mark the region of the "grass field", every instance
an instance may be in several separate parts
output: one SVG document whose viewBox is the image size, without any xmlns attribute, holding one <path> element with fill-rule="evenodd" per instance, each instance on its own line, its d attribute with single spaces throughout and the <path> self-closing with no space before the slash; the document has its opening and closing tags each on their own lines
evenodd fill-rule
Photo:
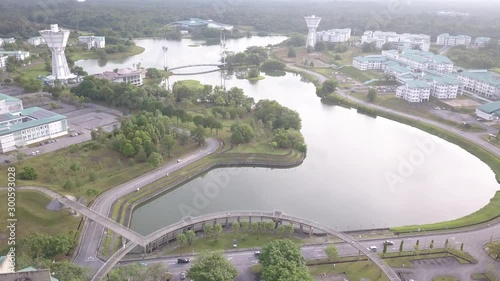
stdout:
<svg viewBox="0 0 500 281">
<path fill-rule="evenodd" d="M 50 73 L 45 70 L 45 64 L 43 63 L 35 65 L 28 67 L 28 68 L 21 71 L 21 73 L 30 78 L 36 78 L 41 75 L 42 76 L 46 76 L 50 74 Z"/>
<path fill-rule="evenodd" d="M 51 201 L 51 199 L 37 192 L 31 191 L 17 191 L 16 196 L 16 202 L 18 203 L 16 207 L 16 216 L 18 220 L 16 224 L 16 239 L 21 239 L 30 234 L 38 232 L 53 234 L 67 233 L 70 231 L 76 231 L 80 218 L 75 218 L 66 211 L 50 211 L 46 209 L 47 204 Z M 2 207 L 0 213 L 0 221 L 6 222 L 7 216 L 7 207 L 2 203 Z M 7 202 L 7 191 L 0 191 L 0 202 L 1 202 Z M 7 229 L 2 226 L 0 233 L 0 237 L 3 237 L 3 234 L 7 235 Z M 7 245 L 7 241 L 3 239 L 0 239 L 0 249 Z"/>
<path fill-rule="evenodd" d="M 342 68 L 337 71 L 341 72 L 347 76 L 360 82 L 365 82 L 369 80 L 376 79 L 384 79 L 382 74 L 383 73 L 372 70 L 362 71 L 352 66 L 346 66 Z"/>
<path fill-rule="evenodd" d="M 452 276 L 438 276 L 440 277 L 435 277 L 431 280 L 434 281 L 458 281 L 458 279 Z"/>
<path fill-rule="evenodd" d="M 179 246 L 179 247 L 172 249 L 166 249 L 164 253 L 165 255 L 174 254 L 178 254 L 198 252 L 209 251 L 228 250 L 233 249 L 233 240 L 237 239 L 237 247 L 243 249 L 259 248 L 264 246 L 270 242 L 281 238 L 278 236 L 268 233 L 262 234 L 240 233 L 229 233 L 222 233 L 218 242 L 213 239 L 202 237 L 204 238 L 197 238 L 192 245 Z M 302 240 L 292 237 L 291 238 L 287 238 L 298 244 L 302 244 Z"/>
<path fill-rule="evenodd" d="M 137 46 L 132 46 L 130 50 L 126 52 L 119 53 L 107 54 L 106 59 L 109 60 L 116 60 L 125 58 L 143 53 L 145 49 L 143 47 Z M 75 61 L 87 59 L 97 59 L 99 58 L 97 54 L 93 51 L 80 51 L 78 52 L 74 52 L 70 54 L 69 54 L 72 60 Z"/>
<path fill-rule="evenodd" d="M 356 262 L 344 263 L 336 264 L 334 269 L 332 264 L 309 266 L 308 267 L 310 271 L 313 276 L 318 276 L 322 274 L 339 274 L 343 273 L 347 276 L 349 280 L 362 280 L 364 277 L 372 281 L 385 281 L 389 279 L 383 273 L 373 262 L 369 261 L 360 261 Z"/>
</svg>

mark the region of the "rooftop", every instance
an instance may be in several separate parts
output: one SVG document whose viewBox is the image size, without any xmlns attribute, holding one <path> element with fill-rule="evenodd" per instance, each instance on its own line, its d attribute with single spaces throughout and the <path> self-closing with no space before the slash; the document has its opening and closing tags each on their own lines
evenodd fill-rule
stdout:
<svg viewBox="0 0 500 281">
<path fill-rule="evenodd" d="M 493 85 L 500 86 L 500 76 L 493 74 L 493 73 L 486 70 L 470 70 L 459 73 L 459 75 L 467 77 L 484 82 L 488 83 Z"/>
<path fill-rule="evenodd" d="M 422 80 L 409 80 L 411 81 L 406 81 L 406 85 L 411 88 L 431 88 L 431 87 L 426 81 Z"/>
<path fill-rule="evenodd" d="M 354 58 L 356 60 L 364 62 L 377 61 L 384 62 L 382 61 L 387 61 L 387 58 L 383 56 L 379 55 L 368 55 L 363 57 L 359 56 Z"/>
<path fill-rule="evenodd" d="M 16 101 L 20 101 L 20 100 L 14 97 L 0 93 L 0 100 L 10 101 L 14 102 Z"/>
<path fill-rule="evenodd" d="M 483 111 L 483 112 L 491 114 L 492 113 L 496 113 L 494 114 L 500 115 L 500 101 L 496 101 L 498 102 L 493 102 L 484 104 L 479 107 L 479 110 Z"/>
<path fill-rule="evenodd" d="M 28 117 L 27 119 L 23 120 L 23 122 L 9 126 L 4 126 L 0 127 L 0 135 L 4 135 L 36 126 L 54 122 L 66 119 L 66 117 L 62 115 L 37 107 L 32 107 L 20 111 L 19 115 L 8 113 L 0 115 L 0 121 L 6 121 L 16 119 L 20 119 L 24 117 Z"/>
</svg>

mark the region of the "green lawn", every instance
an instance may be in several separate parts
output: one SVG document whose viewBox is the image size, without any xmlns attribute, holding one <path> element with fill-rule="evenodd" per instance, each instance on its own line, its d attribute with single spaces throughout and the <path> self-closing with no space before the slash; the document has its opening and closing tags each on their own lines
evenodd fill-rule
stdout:
<svg viewBox="0 0 500 281">
<path fill-rule="evenodd" d="M 308 267 L 310 271 L 313 276 L 318 276 L 322 274 L 339 274 L 343 273 L 347 276 L 349 280 L 360 280 L 366 278 L 372 281 L 385 281 L 389 279 L 383 273 L 373 262 L 369 261 L 360 261 L 356 262 L 344 263 L 336 264 L 334 269 L 332 264 L 309 266 Z"/>
<path fill-rule="evenodd" d="M 500 74 L 500 67 L 495 68 L 491 69 L 491 71 L 495 72 Z"/>
<path fill-rule="evenodd" d="M 132 46 L 129 51 L 120 53 L 107 54 L 106 59 L 109 60 L 117 60 L 121 59 L 140 54 L 144 52 L 145 48 L 138 46 Z M 74 52 L 69 54 L 72 60 L 75 61 L 86 59 L 97 59 L 99 58 L 96 52 L 92 51 L 77 51 L 79 52 Z"/>
<path fill-rule="evenodd" d="M 459 279 L 455 278 L 457 277 L 449 276 L 438 276 L 440 277 L 435 277 L 431 280 L 434 281 L 458 281 Z"/>
<path fill-rule="evenodd" d="M 51 201 L 51 199 L 40 193 L 32 191 L 16 191 L 16 216 L 18 220 L 16 224 L 16 239 L 21 239 L 33 233 L 40 232 L 51 234 L 67 233 L 70 231 L 76 231 L 80 218 L 75 218 L 66 211 L 50 211 L 46 209 L 47 204 Z M 2 203 L 2 207 L 0 213 L 0 220 L 6 224 L 7 214 L 7 209 L 4 203 Z M 6 202 L 7 202 L 7 191 L 0 191 L 0 202 Z M 0 237 L 7 234 L 7 229 L 3 226 L 0 231 Z M 6 245 L 6 240 L 0 239 L 0 250 Z"/>
<path fill-rule="evenodd" d="M 470 277 L 475 280 L 481 280 L 496 281 L 500 280 L 492 274 L 490 273 L 476 273 L 478 274 L 474 274 Z"/>
<path fill-rule="evenodd" d="M 365 82 L 369 80 L 376 79 L 383 79 L 383 73 L 372 70 L 362 71 L 352 66 L 346 66 L 338 70 L 339 71 L 355 80 L 359 81 L 360 82 Z"/>
<path fill-rule="evenodd" d="M 50 74 L 50 73 L 45 70 L 45 64 L 43 63 L 35 65 L 28 67 L 28 68 L 21 71 L 20 72 L 30 78 L 36 78 L 41 75 L 42 76 L 46 76 Z"/>
<path fill-rule="evenodd" d="M 197 238 L 192 245 L 179 246 L 179 247 L 172 249 L 168 249 L 163 253 L 168 255 L 173 254 L 191 253 L 196 252 L 211 251 L 226 250 L 233 249 L 233 240 L 236 239 L 238 247 L 242 249 L 259 248 L 264 246 L 270 242 L 281 238 L 276 235 L 268 233 L 263 234 L 237 233 L 230 232 L 221 234 L 219 241 L 214 241 L 213 239 L 205 238 Z M 287 239 L 289 239 L 298 244 L 302 244 L 302 240 L 292 237 Z"/>
</svg>

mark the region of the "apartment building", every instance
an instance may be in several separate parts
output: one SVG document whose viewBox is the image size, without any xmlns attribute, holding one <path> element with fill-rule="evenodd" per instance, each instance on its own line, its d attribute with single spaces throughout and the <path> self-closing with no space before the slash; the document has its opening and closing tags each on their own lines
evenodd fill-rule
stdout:
<svg viewBox="0 0 500 281">
<path fill-rule="evenodd" d="M 458 74 L 458 79 L 463 82 L 465 89 L 482 95 L 489 98 L 493 98 L 497 99 L 500 98 L 500 76 L 486 70 L 467 70 L 469 71 L 464 71 Z"/>
<path fill-rule="evenodd" d="M 3 46 L 5 44 L 10 44 L 15 43 L 15 39 L 13 38 L 0 38 L 0 46 Z"/>
<path fill-rule="evenodd" d="M 372 31 L 365 31 L 361 38 L 361 43 L 375 43 L 375 46 L 380 49 L 387 43 L 391 44 L 391 48 L 401 51 L 407 49 L 417 48 L 423 51 L 429 51 L 430 43 L 431 39 L 429 35 L 421 34 L 409 34 L 411 33 L 398 34 L 394 32 Z"/>
<path fill-rule="evenodd" d="M 480 48 L 486 46 L 486 44 L 490 42 L 491 40 L 491 38 L 487 37 L 478 37 L 474 39 L 473 47 Z"/>
<path fill-rule="evenodd" d="M 0 55 L 0 69 L 4 70 L 6 69 L 7 61 L 8 56 L 4 55 Z"/>
<path fill-rule="evenodd" d="M 359 56 L 354 58 L 353 61 L 352 66 L 360 70 L 365 70 L 382 69 L 383 67 L 383 63 L 387 61 L 387 58 L 383 56 L 379 55 L 368 55 L 370 56 L 365 56 L 363 57 Z"/>
<path fill-rule="evenodd" d="M 322 31 L 318 31 L 316 34 L 317 41 L 330 42 L 335 43 L 348 41 L 350 38 L 351 33 L 351 29 L 349 28 L 345 28 L 347 29 L 334 29 Z"/>
<path fill-rule="evenodd" d="M 16 58 L 18 60 L 25 60 L 30 57 L 30 53 L 26 51 L 0 51 L 0 56 L 8 56 L 8 57 L 12 56 Z"/>
<path fill-rule="evenodd" d="M 101 48 L 105 48 L 105 37 L 101 36 L 79 36 L 78 39 L 80 43 L 85 44 L 86 44 L 89 50 L 92 48 L 101 49 Z"/>
<path fill-rule="evenodd" d="M 431 87 L 426 81 L 420 80 L 415 80 L 411 81 L 407 81 L 404 85 L 397 87 L 396 94 L 397 97 L 407 100 L 409 102 L 419 102 L 428 101 L 430 97 Z"/>
<path fill-rule="evenodd" d="M 35 46 L 38 46 L 46 42 L 45 41 L 43 38 L 44 37 L 39 36 L 37 37 L 32 37 L 27 40 L 28 44 Z"/>
<path fill-rule="evenodd" d="M 455 46 L 463 45 L 468 47 L 471 43 L 472 39 L 470 36 L 466 35 L 459 35 L 453 36 L 447 33 L 444 33 L 437 36 L 436 45 Z"/>
<path fill-rule="evenodd" d="M 143 86 L 143 80 L 145 77 L 147 72 L 145 69 L 133 70 L 129 68 L 122 68 L 124 69 L 119 69 L 115 72 L 107 71 L 101 74 L 94 75 L 97 77 L 110 80 L 110 81 L 118 83 L 129 83 L 133 85 L 139 86 Z"/>
<path fill-rule="evenodd" d="M 484 104 L 477 108 L 475 112 L 477 117 L 487 120 L 498 120 L 500 117 L 500 101 L 496 101 L 498 102 L 493 102 Z"/>
</svg>

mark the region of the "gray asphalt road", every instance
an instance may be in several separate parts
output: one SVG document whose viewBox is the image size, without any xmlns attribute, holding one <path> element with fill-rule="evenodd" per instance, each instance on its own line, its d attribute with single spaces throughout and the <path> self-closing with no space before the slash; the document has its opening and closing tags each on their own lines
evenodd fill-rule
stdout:
<svg viewBox="0 0 500 281">
<path fill-rule="evenodd" d="M 216 139 L 209 138 L 205 146 L 184 157 L 180 163 L 174 162 L 166 165 L 160 168 L 110 190 L 98 197 L 91 207 L 95 211 L 104 216 L 109 217 L 111 208 L 114 201 L 128 193 L 135 192 L 137 188 L 144 186 L 152 182 L 192 163 L 213 153 L 219 147 L 219 143 Z M 102 266 L 103 262 L 96 258 L 98 252 L 99 244 L 103 235 L 104 231 L 103 227 L 91 221 L 84 224 L 79 245 L 74 261 L 77 264 L 94 268 L 96 270 Z"/>
</svg>

